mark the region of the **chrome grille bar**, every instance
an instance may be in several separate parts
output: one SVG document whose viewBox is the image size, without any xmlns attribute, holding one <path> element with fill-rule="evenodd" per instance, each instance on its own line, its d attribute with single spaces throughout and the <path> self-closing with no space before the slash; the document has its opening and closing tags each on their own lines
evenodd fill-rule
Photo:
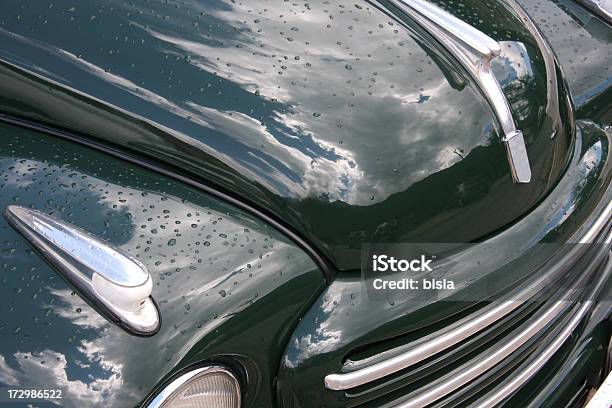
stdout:
<svg viewBox="0 0 612 408">
<path fill-rule="evenodd" d="M 366 366 L 349 372 L 328 374 L 325 378 L 325 387 L 332 390 L 347 390 L 379 379 L 409 367 L 455 345 L 489 326 L 515 310 L 525 301 L 529 299 L 564 270 L 563 266 L 572 265 L 571 260 L 577 258 L 588 247 L 584 245 L 573 245 L 570 251 L 565 252 L 550 270 L 518 293 L 510 296 L 516 300 L 508 301 L 503 301 L 494 306 L 460 320 L 454 324 L 433 334 L 430 338 L 413 345 L 398 346 L 405 351 L 386 359 L 385 355 L 393 353 L 393 349 L 381 353 L 371 358 L 345 364 L 349 368 L 364 365 Z M 570 238 L 567 242 L 586 244 L 595 242 L 600 233 L 606 234 L 603 238 L 604 243 L 609 244 L 612 238 L 612 234 L 605 230 L 609 227 L 612 214 L 612 202 L 608 201 L 609 194 L 605 194 L 600 208 L 590 223 L 579 228 L 575 235 Z M 367 364 L 367 360 L 383 360 L 373 364 Z"/>
<path fill-rule="evenodd" d="M 530 339 L 554 321 L 563 311 L 571 306 L 574 303 L 570 301 L 557 301 L 535 320 L 524 329 L 509 338 L 511 339 L 498 347 L 495 352 L 473 364 L 469 363 L 450 373 L 434 386 L 423 391 L 405 401 L 394 406 L 397 408 L 416 408 L 425 406 L 434 402 L 447 395 L 470 382 L 499 363 L 523 345 Z"/>
<path fill-rule="evenodd" d="M 549 359 L 563 344 L 576 328 L 583 319 L 593 304 L 593 301 L 585 301 L 568 324 L 549 346 L 532 362 L 518 373 L 515 374 L 510 381 L 501 388 L 495 391 L 490 395 L 474 404 L 480 408 L 488 408 L 496 406 L 502 401 L 511 395 L 537 373 L 546 363 Z M 609 255 L 605 267 L 606 272 L 599 281 L 593 293 L 598 292 L 608 278 L 612 269 L 612 259 Z"/>
<path fill-rule="evenodd" d="M 421 407 L 432 403 L 466 385 L 501 362 L 522 346 L 530 339 L 546 328 L 566 310 L 572 307 L 571 318 L 557 336 L 538 356 L 533 362 L 519 372 L 514 374 L 511 380 L 502 387 L 475 404 L 478 408 L 495 406 L 516 391 L 534 375 L 571 335 L 593 305 L 593 300 L 585 300 L 581 302 L 565 300 L 554 302 L 548 309 L 526 327 L 515 333 L 510 334 L 505 342 L 495 347 L 495 351 L 483 359 L 479 359 L 475 362 L 471 361 L 456 369 L 438 380 L 434 384 L 392 407 L 396 408 L 410 408 Z M 612 271 L 612 263 L 609 257 L 605 262 L 604 273 L 599 276 L 595 284 L 590 291 L 589 299 L 593 299 L 607 281 Z M 591 263 L 598 263 L 602 261 L 600 257 Z"/>
<path fill-rule="evenodd" d="M 435 337 L 430 341 L 410 349 L 393 357 L 351 372 L 332 374 L 325 376 L 325 387 L 332 390 L 347 390 L 371 382 L 409 367 L 437 353 L 441 352 L 489 326 L 514 310 L 524 303 L 523 301 L 505 301 L 475 318 L 473 315 L 461 320 L 456 324 L 454 329 Z"/>
<path fill-rule="evenodd" d="M 512 312 L 529 300 L 534 298 L 536 294 L 545 288 L 556 277 L 562 274 L 565 265 L 571 264 L 569 260 L 576 258 L 578 253 L 586 249 L 582 246 L 574 246 L 572 250 L 567 252 L 563 256 L 548 273 L 542 275 L 528 286 L 522 289 L 517 293 L 510 294 L 507 298 L 512 300 L 501 301 L 497 305 L 483 309 L 476 313 L 466 317 L 433 334 L 430 338 L 412 346 L 408 345 L 397 347 L 407 350 L 376 363 L 349 372 L 330 374 L 325 377 L 325 387 L 334 390 L 347 390 L 371 382 L 409 367 L 449 348 L 492 325 Z M 362 365 L 363 359 L 358 362 L 346 362 L 345 367 Z M 393 348 L 376 356 L 393 353 Z M 601 228 L 600 223 L 595 223 L 594 227 Z"/>
</svg>

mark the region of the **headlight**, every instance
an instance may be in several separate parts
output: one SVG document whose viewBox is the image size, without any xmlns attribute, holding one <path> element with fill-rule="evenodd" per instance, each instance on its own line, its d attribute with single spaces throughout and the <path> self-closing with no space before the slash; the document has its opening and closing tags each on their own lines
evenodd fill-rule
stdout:
<svg viewBox="0 0 612 408">
<path fill-rule="evenodd" d="M 147 407 L 150 408 L 239 408 L 241 403 L 240 385 L 234 375 L 225 368 L 212 366 L 195 369 L 179 377 L 166 386 Z"/>
</svg>

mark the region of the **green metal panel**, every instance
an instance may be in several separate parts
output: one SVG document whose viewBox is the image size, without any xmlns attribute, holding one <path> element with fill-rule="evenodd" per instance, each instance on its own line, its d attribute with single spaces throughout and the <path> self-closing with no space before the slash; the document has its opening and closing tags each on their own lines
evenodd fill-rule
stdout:
<svg viewBox="0 0 612 408">
<path fill-rule="evenodd" d="M 91 1 L 74 6 L 67 0 L 56 1 L 51 8 L 42 3 L 12 0 L 0 4 L 0 110 L 62 126 L 180 167 L 272 214 L 315 244 L 339 269 L 356 269 L 360 242 L 469 242 L 509 225 L 537 204 L 555 184 L 567 160 L 572 125 L 562 78 L 558 77 L 558 97 L 546 89 L 556 72 L 546 72 L 543 55 L 532 35 L 505 1 L 435 2 L 502 43 L 504 55 L 494 64 L 519 126 L 525 134 L 533 175 L 531 183 L 514 186 L 495 121 L 481 94 L 455 59 L 427 34 L 395 9 L 391 2 L 343 4 L 318 1 L 301 4 L 289 2 L 225 2 L 214 0 L 191 3 Z"/>
<path fill-rule="evenodd" d="M 324 286 L 324 276 L 309 257 L 286 238 L 259 220 L 233 207 L 173 180 L 123 162 L 80 145 L 28 130 L 0 124 L 0 209 L 12 204 L 35 208 L 77 225 L 122 248 L 145 264 L 154 279 L 153 296 L 160 308 L 162 323 L 161 331 L 148 339 L 133 336 L 105 320 L 62 280 L 19 234 L 0 217 L 0 296 L 3 300 L 0 321 L 0 382 L 16 388 L 62 389 L 62 407 L 135 406 L 143 400 L 161 380 L 189 365 L 204 362 L 227 363 L 243 381 L 247 406 L 272 406 L 273 382 L 285 343 L 297 321 Z"/>
<path fill-rule="evenodd" d="M 392 380 L 375 382 L 369 387 L 357 388 L 346 392 L 326 390 L 323 381 L 327 374 L 340 372 L 344 361 L 352 355 L 362 352 L 366 357 L 419 338 L 442 328 L 460 316 L 467 315 L 483 305 L 484 296 L 463 296 L 469 301 L 456 301 L 465 293 L 484 290 L 477 282 L 495 276 L 501 280 L 500 271 L 510 281 L 507 274 L 513 274 L 517 282 L 528 265 L 539 259 L 538 243 L 565 243 L 592 215 L 597 206 L 602 207 L 609 203 L 611 192 L 608 188 L 612 175 L 612 163 L 610 159 L 610 136 L 600 128 L 588 122 L 579 122 L 578 130 L 579 140 L 576 144 L 572 163 L 555 190 L 535 210 L 512 227 L 490 238 L 485 245 L 471 247 L 470 256 L 481 264 L 497 265 L 488 276 L 480 274 L 478 268 L 469 268 L 465 275 L 454 274 L 453 277 L 470 283 L 461 291 L 452 291 L 448 298 L 435 291 L 429 300 L 421 291 L 411 299 L 394 302 L 393 291 L 386 291 L 389 300 L 373 298 L 365 293 L 363 277 L 341 272 L 308 312 L 294 333 L 285 353 L 280 373 L 280 397 L 285 405 L 304 408 L 321 406 L 336 407 L 353 406 L 361 404 L 365 407 L 380 407 L 389 393 L 388 400 L 410 393 L 413 388 L 426 385 L 426 380 L 419 378 L 420 370 L 427 372 L 428 360 L 414 369 L 416 380 L 401 379 L 391 387 Z M 607 344 L 611 332 L 606 321 L 610 303 L 603 302 L 603 307 L 607 312 L 600 312 L 590 325 L 600 325 L 593 335 L 590 329 L 584 333 L 584 337 L 595 336 L 600 344 Z M 427 380 L 449 372 L 455 363 L 451 358 L 432 363 L 438 369 Z M 564 389 L 550 388 L 539 400 L 548 398 L 563 399 L 574 386 Z M 581 378 L 567 377 L 567 381 L 582 380 L 587 373 L 593 374 L 591 361 L 586 368 L 578 370 Z M 563 353 L 557 353 L 554 365 L 571 365 L 578 357 L 566 361 Z M 510 258 L 524 253 L 528 255 L 509 269 L 503 268 Z M 603 365 L 600 349 L 593 359 Z M 504 324 L 495 329 L 499 335 L 507 328 Z M 518 398 L 523 400 L 533 393 L 532 389 Z M 393 394 L 388 389 L 402 388 Z M 610 292 L 600 299 L 607 300 Z M 544 372 L 542 377 L 550 379 Z"/>
<path fill-rule="evenodd" d="M 532 17 L 550 44 L 556 55 L 568 84 L 572 98 L 576 107 L 578 118 L 595 120 L 604 124 L 612 124 L 612 27 L 604 21 L 573 0 L 555 0 L 549 1 L 527 0 L 518 1 Z"/>
</svg>

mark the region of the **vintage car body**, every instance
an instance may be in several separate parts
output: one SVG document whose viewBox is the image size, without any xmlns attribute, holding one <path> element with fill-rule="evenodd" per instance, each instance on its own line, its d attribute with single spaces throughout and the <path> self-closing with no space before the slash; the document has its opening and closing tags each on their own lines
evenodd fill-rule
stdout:
<svg viewBox="0 0 612 408">
<path fill-rule="evenodd" d="M 612 77 L 612 26 L 592 9 L 570 0 L 492 0 L 430 1 L 501 44 L 501 54 L 490 62 L 525 140 L 531 174 L 529 182 L 515 183 L 502 128 L 486 94 L 454 54 L 404 10 L 401 0 L 339 2 L 105 1 L 45 3 L 11 0 L 0 3 L 0 210 L 12 206 L 32 208 L 82 228 L 140 260 L 149 271 L 161 322 L 158 332 L 136 336 L 103 316 L 96 304 L 70 285 L 5 218 L 0 219 L 0 289 L 4 311 L 0 318 L 0 383 L 5 388 L 62 389 L 63 399 L 38 403 L 73 407 L 156 406 L 155 397 L 175 379 L 197 367 L 218 366 L 231 371 L 240 385 L 242 407 L 534 406 L 580 406 L 610 371 L 612 265 L 610 260 Z M 361 254 L 363 243 L 469 243 L 466 266 L 456 276 L 466 283 L 461 293 L 473 293 L 483 281 L 500 280 L 510 291 L 532 278 L 560 268 L 573 279 L 588 279 L 583 296 L 552 314 L 553 300 L 522 303 L 470 335 L 457 331 L 456 342 L 420 361 L 387 371 L 384 362 L 476 319 L 496 304 L 446 294 L 419 302 L 374 302 L 362 293 Z M 540 261 L 529 264 L 530 275 L 510 274 L 503 266 L 528 255 Z M 468 266 L 477 260 L 492 267 L 477 273 Z M 542 244 L 556 245 L 553 255 L 544 254 Z"/>
</svg>

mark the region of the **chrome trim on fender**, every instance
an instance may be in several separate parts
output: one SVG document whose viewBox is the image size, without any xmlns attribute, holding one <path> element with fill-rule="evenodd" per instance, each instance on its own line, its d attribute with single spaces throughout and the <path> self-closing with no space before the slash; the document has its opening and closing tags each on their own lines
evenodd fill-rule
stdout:
<svg viewBox="0 0 612 408">
<path fill-rule="evenodd" d="M 479 87 L 492 107 L 503 133 L 502 139 L 505 145 L 514 183 L 528 183 L 531 179 L 531 169 L 522 131 L 517 129 L 509 103 L 499 83 L 493 74 L 490 63 L 492 59 L 500 54 L 501 48 L 499 43 L 487 35 L 438 7 L 424 0 L 394 0 L 394 3 L 424 29 L 438 40 L 465 68 Z"/>
<path fill-rule="evenodd" d="M 150 296 L 153 285 L 151 276 L 144 265 L 137 260 L 84 230 L 49 215 L 24 207 L 11 205 L 6 208 L 5 215 L 9 223 L 29 241 L 60 273 L 72 285 L 108 319 L 134 334 L 145 336 L 155 334 L 160 328 L 160 318 L 157 307 Z"/>
</svg>

